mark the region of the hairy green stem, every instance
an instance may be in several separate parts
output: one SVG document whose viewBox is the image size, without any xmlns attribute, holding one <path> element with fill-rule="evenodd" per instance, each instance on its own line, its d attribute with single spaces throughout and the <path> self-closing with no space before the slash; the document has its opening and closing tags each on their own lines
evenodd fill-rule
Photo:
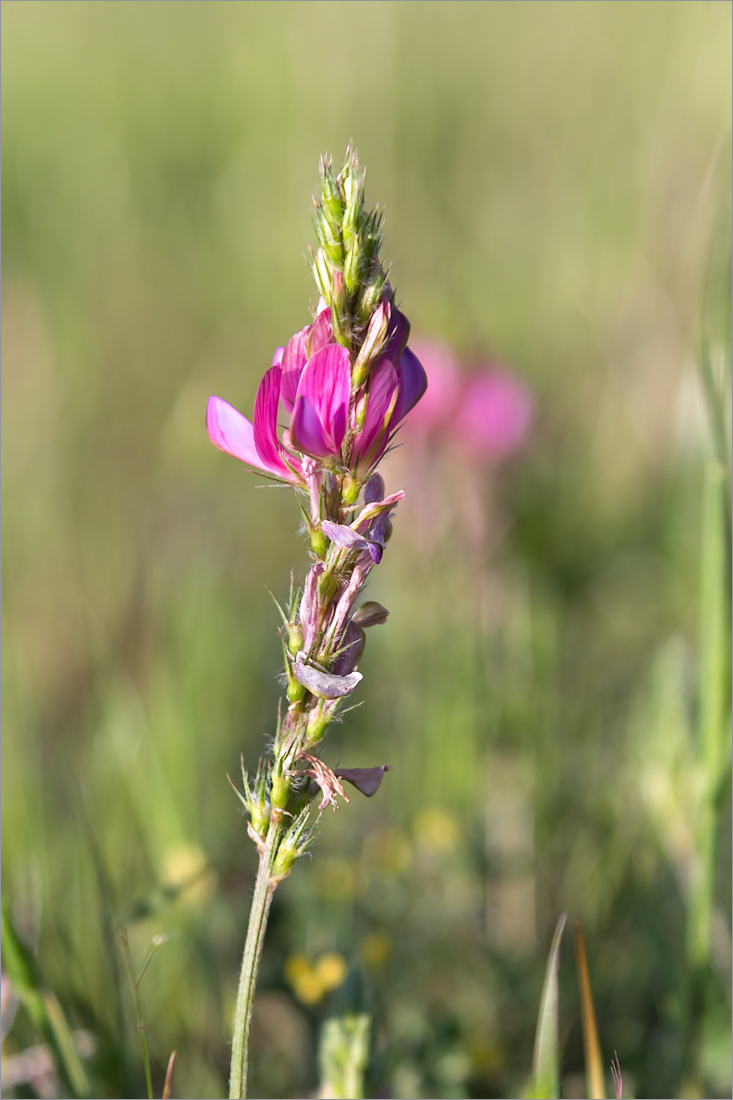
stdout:
<svg viewBox="0 0 733 1100">
<path fill-rule="evenodd" d="M 229 1096 L 230 1100 L 245 1100 L 247 1093 L 249 1037 L 257 977 L 269 912 L 273 894 L 277 884 L 273 876 L 273 868 L 283 827 L 271 822 L 261 854 L 250 913 L 248 929 L 245 944 L 235 1011 L 232 1047 Z"/>
</svg>

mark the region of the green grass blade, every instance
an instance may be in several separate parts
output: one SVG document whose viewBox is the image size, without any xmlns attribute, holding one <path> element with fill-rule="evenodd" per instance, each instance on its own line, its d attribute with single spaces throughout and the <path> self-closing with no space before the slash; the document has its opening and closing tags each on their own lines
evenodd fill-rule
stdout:
<svg viewBox="0 0 733 1100">
<path fill-rule="evenodd" d="M 701 761 L 708 791 L 715 798 L 723 773 L 727 773 L 730 748 L 728 717 L 730 706 L 730 556 L 727 514 L 728 497 L 726 471 L 719 462 L 709 462 L 705 471 L 701 565 L 700 678 L 700 741 Z"/>
<path fill-rule="evenodd" d="M 533 1059 L 533 1075 L 530 1095 L 536 1100 L 550 1100 L 559 1096 L 559 1052 L 558 1019 L 559 1006 L 558 983 L 559 954 L 562 937 L 567 920 L 567 912 L 560 917 L 556 927 L 549 953 L 541 999 Z"/>
<path fill-rule="evenodd" d="M 60 1004 L 54 993 L 45 987 L 36 960 L 18 936 L 4 899 L 2 905 L 2 952 L 3 966 L 16 993 L 50 1049 L 60 1075 L 71 1097 L 90 1097 L 90 1086 L 83 1064 L 76 1049 L 72 1030 L 69 1026 Z"/>
</svg>

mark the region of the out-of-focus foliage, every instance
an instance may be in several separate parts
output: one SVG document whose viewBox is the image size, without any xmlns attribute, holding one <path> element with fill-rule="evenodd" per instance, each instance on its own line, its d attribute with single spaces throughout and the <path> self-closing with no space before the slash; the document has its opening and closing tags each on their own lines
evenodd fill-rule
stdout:
<svg viewBox="0 0 733 1100">
<path fill-rule="evenodd" d="M 553 928 L 563 910 L 582 922 L 606 1066 L 618 1050 L 626 1096 L 730 1094 L 730 786 L 718 783 L 713 806 L 697 741 L 701 700 L 699 618 L 703 468 L 713 450 L 700 379 L 700 336 L 705 333 L 723 410 L 730 362 L 730 5 L 719 3 L 200 3 L 91 4 L 5 0 L 2 10 L 3 885 L 15 933 L 36 952 L 44 982 L 82 1046 L 95 1095 L 138 1097 L 145 1089 L 134 1007 L 116 931 L 123 924 L 138 971 L 155 936 L 166 936 L 140 986 L 157 1093 L 175 1046 L 174 1096 L 223 1096 L 230 1020 L 256 857 L 225 775 L 254 764 L 275 719 L 279 646 L 269 586 L 280 600 L 307 557 L 290 493 L 255 490 L 259 480 L 209 445 L 203 426 L 206 397 L 216 392 L 247 412 L 274 348 L 307 322 L 314 293 L 305 258 L 319 153 L 341 154 L 352 137 L 368 170 L 368 198 L 386 206 L 385 251 L 414 334 L 453 345 L 466 364 L 487 358 L 509 366 L 534 393 L 534 425 L 523 451 L 501 466 L 468 460 L 456 447 L 403 444 L 384 465 L 388 488 L 408 490 L 370 594 L 392 610 L 388 624 L 369 632 L 361 706 L 329 740 L 326 757 L 345 766 L 394 765 L 377 796 L 345 806 L 276 897 L 255 1014 L 252 1095 L 297 1096 L 318 1087 L 317 1034 L 346 970 L 358 971 L 373 1026 L 366 1089 L 400 1098 L 514 1096 L 528 1084 L 543 974 Z M 559 959 L 562 1095 L 583 1095 L 582 1038 L 573 964 L 566 946 Z M 695 883 L 707 813 L 719 834 L 704 967 L 690 966 L 689 912 L 706 914 Z M 2 1046 L 5 1066 L 43 1038 L 21 1007 Z M 4 986 L 3 1023 L 12 1016 L 12 992 Z"/>
</svg>

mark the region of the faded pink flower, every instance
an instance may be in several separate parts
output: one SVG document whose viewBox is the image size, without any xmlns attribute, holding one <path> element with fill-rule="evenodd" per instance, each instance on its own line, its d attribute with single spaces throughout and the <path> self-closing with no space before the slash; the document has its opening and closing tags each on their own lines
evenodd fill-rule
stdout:
<svg viewBox="0 0 733 1100">
<path fill-rule="evenodd" d="M 490 368 L 478 369 L 466 384 L 452 422 L 453 435 L 458 445 L 473 456 L 496 462 L 504 460 L 521 447 L 527 436 L 533 413 L 533 402 L 528 388 L 513 374 L 504 368 Z"/>
<path fill-rule="evenodd" d="M 533 416 L 533 400 L 528 387 L 508 368 L 489 364 L 476 365 L 466 372 L 455 354 L 445 345 L 436 341 L 416 340 L 415 344 L 429 379 L 429 389 L 409 420 L 409 433 L 418 436 L 443 436 L 473 458 L 494 463 L 503 461 L 521 447 L 527 436 Z"/>
</svg>

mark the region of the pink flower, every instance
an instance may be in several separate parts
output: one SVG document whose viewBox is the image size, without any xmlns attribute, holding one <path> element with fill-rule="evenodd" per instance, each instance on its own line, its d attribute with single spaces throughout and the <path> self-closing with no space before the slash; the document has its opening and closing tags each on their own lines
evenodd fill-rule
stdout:
<svg viewBox="0 0 733 1100">
<path fill-rule="evenodd" d="M 410 418 L 409 427 L 411 435 L 424 436 L 434 431 L 444 429 L 450 421 L 457 403 L 462 383 L 462 372 L 454 354 L 450 348 L 436 341 L 421 339 L 414 342 L 415 349 L 427 372 L 429 386 L 423 399 Z"/>
<path fill-rule="evenodd" d="M 472 457 L 489 462 L 502 462 L 518 449 L 526 439 L 533 415 L 533 403 L 531 393 L 525 384 L 507 368 L 485 364 L 474 366 L 468 374 L 464 372 L 458 359 L 448 347 L 437 342 L 425 341 L 416 344 L 427 371 L 430 384 L 426 397 L 410 419 L 410 430 L 414 435 L 426 437 L 435 434 L 450 438 L 458 448 Z"/>
<path fill-rule="evenodd" d="M 393 432 L 426 390 L 427 378 L 418 358 L 407 348 L 400 347 L 407 335 L 407 322 L 397 310 L 386 347 L 398 358 L 396 366 L 384 356 L 369 375 L 366 387 L 352 398 L 352 367 L 348 350 L 334 342 L 330 309 L 322 303 L 313 324 L 296 333 L 283 348 L 277 349 L 272 365 L 263 378 L 256 394 L 253 423 L 220 398 L 210 397 L 207 412 L 207 428 L 210 439 L 220 449 L 263 472 L 301 486 L 307 481 L 298 453 L 326 463 L 336 458 L 365 476 L 383 454 Z M 279 401 L 291 415 L 289 428 L 281 441 L 276 430 Z M 353 433 L 353 451 L 349 454 L 341 453 L 348 425 Z M 357 406 L 363 409 L 363 422 L 357 431 Z"/>
<path fill-rule="evenodd" d="M 475 373 L 467 382 L 453 420 L 453 430 L 457 443 L 472 455 L 490 461 L 502 461 L 518 450 L 526 438 L 533 416 L 533 403 L 528 388 L 513 374 L 502 368 L 485 368 Z"/>
</svg>

